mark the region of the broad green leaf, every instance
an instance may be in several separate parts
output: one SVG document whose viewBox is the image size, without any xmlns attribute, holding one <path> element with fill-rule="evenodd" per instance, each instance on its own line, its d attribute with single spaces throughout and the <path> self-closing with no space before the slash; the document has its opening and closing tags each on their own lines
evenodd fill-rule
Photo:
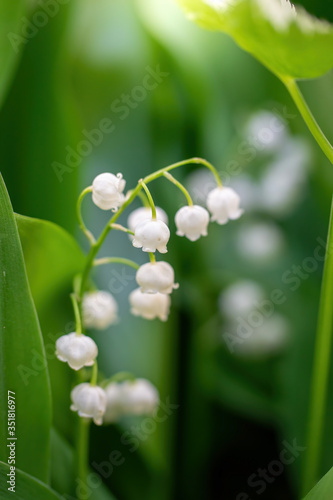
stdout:
<svg viewBox="0 0 333 500">
<path fill-rule="evenodd" d="M 73 449 L 57 431 L 53 430 L 51 436 L 51 486 L 65 497 L 72 495 L 78 485 L 75 481 L 74 464 L 74 453 Z M 104 485 L 102 482 L 95 479 L 90 482 L 93 486 L 83 493 L 92 500 L 115 500 L 115 498 Z"/>
<path fill-rule="evenodd" d="M 67 25 L 67 15 L 75 2 L 25 0 L 29 7 L 30 18 L 21 22 L 18 33 L 26 29 L 30 36 L 25 44 L 20 63 L 3 106 L 0 121 L 0 130 L 1 138 L 0 151 L 2 170 L 14 207 L 17 212 L 51 220 L 72 231 L 76 225 L 75 204 L 75 194 L 78 190 L 77 181 L 83 157 L 75 156 L 74 163 L 67 161 L 67 148 L 75 149 L 84 136 L 82 132 L 84 125 L 77 121 L 77 109 L 73 107 L 71 85 L 67 85 L 63 78 L 57 78 L 56 74 L 66 74 L 68 70 L 67 63 L 67 51 L 63 38 Z M 58 176 L 53 167 L 53 162 L 59 162 L 65 170 L 63 176 Z M 41 19 L 45 18 L 46 12 L 50 12 L 47 23 L 42 23 Z M 16 0 L 10 4 L 16 5 L 21 0 Z M 1 0 L 7 4 L 12 0 Z M 25 97 L 29 92 L 29 100 Z"/>
<path fill-rule="evenodd" d="M 42 329 L 51 382 L 52 392 L 54 426 L 69 438 L 71 433 L 74 416 L 69 408 L 70 404 L 69 396 L 71 387 L 74 381 L 74 373 L 65 363 L 61 363 L 55 356 L 55 341 L 60 335 L 68 333 L 74 329 L 72 308 L 69 297 L 72 286 L 73 276 L 82 270 L 84 263 L 84 256 L 75 240 L 67 231 L 55 224 L 47 221 L 16 215 L 16 219 L 23 250 L 29 281 Z"/>
<path fill-rule="evenodd" d="M 53 427 L 51 434 L 51 457 L 50 480 L 50 484 L 53 489 L 62 494 L 73 491 L 74 487 L 74 459 L 73 450 L 63 437 Z"/>
<path fill-rule="evenodd" d="M 312 78 L 320 76 L 330 70 L 333 66 L 333 26 L 327 22 L 314 18 L 301 7 L 296 8 L 286 0 L 221 0 L 179 0 L 190 18 L 205 28 L 227 32 L 245 50 L 249 52 L 276 74 L 283 77 L 300 78 Z"/>
<path fill-rule="evenodd" d="M 62 500 L 63 498 L 45 484 L 37 479 L 15 467 L 15 488 L 14 492 L 8 489 L 12 485 L 7 483 L 10 479 L 9 475 L 11 470 L 7 463 L 0 462 L 0 496 L 2 500 Z"/>
<path fill-rule="evenodd" d="M 28 217 L 16 214 L 15 215 L 22 244 L 31 290 L 37 309 L 45 305 L 56 290 L 62 289 L 68 283 L 72 284 L 72 280 L 75 274 L 82 270 L 85 262 L 83 253 L 76 241 L 68 232 L 58 225 L 48 221 Z"/>
<path fill-rule="evenodd" d="M 8 435 L 7 416 L 7 392 L 12 390 L 15 394 L 16 408 L 16 433 L 17 441 L 16 466 L 28 473 L 42 480 L 47 481 L 48 475 L 49 453 L 49 441 L 51 418 L 50 388 L 47 365 L 40 329 L 26 274 L 21 245 L 13 212 L 6 188 L 1 177 L 0 182 L 0 219 L 1 225 L 0 258 L 0 363 L 1 370 L 0 381 L 0 440 L 2 444 L 0 450 L 0 460 L 7 461 L 8 449 L 4 444 L 7 440 Z"/>
<path fill-rule="evenodd" d="M 328 472 L 316 485 L 307 495 L 303 500 L 331 500 L 333 497 L 333 467 Z"/>
<path fill-rule="evenodd" d="M 27 39 L 23 37 L 21 32 L 22 22 L 21 18 L 23 17 L 27 4 L 26 0 L 17 0 L 13 2 L 12 0 L 2 0 L 0 3 L 0 107 L 3 100 L 11 77 L 12 77 L 19 55 L 27 40 Z"/>
</svg>

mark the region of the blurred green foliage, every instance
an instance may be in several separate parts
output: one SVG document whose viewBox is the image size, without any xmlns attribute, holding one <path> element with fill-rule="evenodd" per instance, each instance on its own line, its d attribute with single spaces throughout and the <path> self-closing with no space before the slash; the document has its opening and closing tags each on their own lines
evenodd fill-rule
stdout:
<svg viewBox="0 0 333 500">
<path fill-rule="evenodd" d="M 111 268 L 95 273 L 97 285 L 114 293 L 120 306 L 121 322 L 108 331 L 93 334 L 100 349 L 101 370 L 108 376 L 121 369 L 152 380 L 158 386 L 163 403 L 168 399 L 180 406 L 151 435 L 137 438 L 138 448 L 133 452 L 133 431 L 142 421 L 123 421 L 120 426 L 92 428 L 90 463 L 107 461 L 111 450 L 119 450 L 126 460 L 103 481 L 118 500 L 224 499 L 234 499 L 243 491 L 255 497 L 255 489 L 248 486 L 248 477 L 277 458 L 285 440 L 303 445 L 322 265 L 318 265 L 294 292 L 281 276 L 313 254 L 319 236 L 325 241 L 333 179 L 330 166 L 310 136 L 285 90 L 274 76 L 223 34 L 206 32 L 187 21 L 179 8 L 169 0 L 70 0 L 23 44 L 15 62 L 5 43 L 11 68 L 6 79 L 7 93 L 0 112 L 0 155 L 2 172 L 16 212 L 56 223 L 74 234 L 86 250 L 75 221 L 75 203 L 80 190 L 91 183 L 95 175 L 104 171 L 122 172 L 130 189 L 140 177 L 171 162 L 198 155 L 207 158 L 226 176 L 231 161 L 241 164 L 240 178 L 245 174 L 258 183 L 273 161 L 272 155 L 258 152 L 250 161 L 238 148 L 246 138 L 245 123 L 262 109 L 293 115 L 288 124 L 288 137 L 300 137 L 307 143 L 310 166 L 299 202 L 284 216 L 257 207 L 245 213 L 242 220 L 220 227 L 211 224 L 208 238 L 193 244 L 176 236 L 173 215 L 185 200 L 163 179 L 151 187 L 156 202 L 168 212 L 172 234 L 168 259 L 175 267 L 180 290 L 173 294 L 172 314 L 166 325 L 129 316 L 128 295 L 135 283 L 133 271 Z M 32 293 L 36 304 L 46 346 L 52 351 L 55 337 L 71 331 L 73 319 L 68 298 L 72 277 L 82 266 L 82 254 L 68 234 L 52 224 L 17 217 Z M 279 287 L 288 299 L 276 310 L 287 318 L 291 326 L 289 347 L 273 356 L 246 358 L 230 353 L 222 340 L 227 321 L 217 306 L 220 292 L 238 279 L 253 279 L 268 293 Z M 69 410 L 69 394 L 72 381 L 69 368 L 49 355 L 48 360 L 52 389 L 55 432 L 52 436 L 51 485 L 62 495 L 73 486 L 69 476 L 73 441 L 72 428 L 74 417 Z M 246 242 L 240 252 L 239 237 L 252 221 L 274 223 L 285 240 L 280 253 L 269 259 L 251 260 Z M 319 79 L 302 83 L 302 90 L 327 135 L 333 139 L 332 72 Z M 289 500 L 297 497 L 302 455 L 266 488 L 260 498 Z M 125 234 L 110 235 L 102 252 L 144 261 L 144 257 L 132 248 Z M 80 156 L 80 143 L 106 119 L 112 120 L 114 130 Z M 108 217 L 86 200 L 83 212 L 88 225 L 97 235 Z M 323 475 L 332 465 L 333 434 L 328 416 L 322 471 Z M 167 75 L 141 99 L 139 90 L 148 73 L 159 70 Z M 328 2 L 306 2 L 308 10 L 333 21 L 333 8 Z M 26 15 L 33 24 L 34 15 L 43 9 L 40 3 L 30 1 Z M 176 176 L 187 183 L 193 169 L 187 168 Z M 66 166 L 60 182 L 53 162 Z M 3 33 L 16 29 L 11 22 L 0 26 Z M 123 443 L 126 430 L 132 437 L 131 443 Z M 328 415 L 333 410 L 333 397 L 329 398 Z M 129 94 L 130 104 L 123 103 Z"/>
</svg>

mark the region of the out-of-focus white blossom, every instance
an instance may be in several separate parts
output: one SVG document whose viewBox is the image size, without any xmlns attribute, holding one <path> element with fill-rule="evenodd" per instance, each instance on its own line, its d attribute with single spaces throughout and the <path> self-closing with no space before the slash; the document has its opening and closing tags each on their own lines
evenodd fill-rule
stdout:
<svg viewBox="0 0 333 500">
<path fill-rule="evenodd" d="M 270 356 L 278 353 L 285 348 L 288 342 L 290 334 L 290 323 L 286 318 L 278 313 L 274 313 L 271 317 L 263 318 L 262 325 L 250 329 L 250 333 L 246 338 L 242 338 L 237 335 L 237 330 L 235 326 L 228 326 L 226 329 L 229 334 L 227 344 L 232 343 L 233 352 L 246 357 Z M 237 341 L 232 342 L 231 332 L 233 332 L 234 337 Z"/>
<path fill-rule="evenodd" d="M 265 293 L 260 284 L 250 280 L 241 280 L 232 284 L 221 293 L 219 299 L 219 306 L 221 313 L 231 321 L 239 316 L 246 316 L 255 308 L 257 304 L 265 298 Z"/>
<path fill-rule="evenodd" d="M 113 382 L 107 385 L 105 389 L 107 402 L 106 409 L 103 419 L 103 423 L 111 423 L 116 422 L 120 418 L 127 415 L 152 415 L 159 405 L 159 394 L 155 386 L 145 379 L 137 379 L 134 381 L 126 381 L 119 383 Z"/>
<path fill-rule="evenodd" d="M 75 370 L 78 370 L 85 366 L 92 366 L 98 353 L 98 349 L 96 343 L 90 337 L 83 334 L 78 334 L 75 332 L 65 335 L 64 335 L 57 339 L 56 344 L 56 355 L 60 361 L 67 362 L 70 367 Z"/>
<path fill-rule="evenodd" d="M 105 387 L 106 401 L 106 409 L 103 418 L 103 423 L 107 424 L 117 422 L 124 414 L 124 392 L 122 391 L 122 387 L 123 383 L 111 382 Z"/>
<path fill-rule="evenodd" d="M 261 203 L 262 208 L 267 211 L 276 216 L 283 216 L 291 212 L 300 201 L 304 195 L 308 172 L 309 160 L 311 156 L 308 146 L 304 141 L 296 139 L 289 139 L 285 144 L 277 159 L 270 164 L 266 169 L 260 183 Z"/>
<path fill-rule="evenodd" d="M 123 390 L 125 395 L 124 400 L 124 412 L 128 414 L 139 415 L 152 415 L 159 403 L 159 394 L 156 388 L 152 383 L 145 379 L 136 379 L 134 382 L 130 381 L 124 382 Z"/>
<path fill-rule="evenodd" d="M 249 175 L 243 174 L 230 179 L 230 187 L 236 191 L 242 201 L 242 205 L 243 209 L 247 212 L 259 209 L 261 208 L 261 196 L 260 189 L 257 183 Z"/>
<path fill-rule="evenodd" d="M 118 173 L 117 175 L 110 173 L 102 173 L 95 178 L 92 185 L 92 197 L 93 201 L 97 206 L 103 210 L 111 210 L 115 211 L 121 206 L 125 198 L 123 193 L 125 186 L 126 182 L 123 178 L 122 174 Z"/>
<path fill-rule="evenodd" d="M 208 211 L 204 208 L 197 205 L 191 206 L 184 206 L 178 210 L 175 216 L 175 221 L 177 228 L 177 236 L 186 236 L 190 241 L 194 241 L 198 240 L 202 236 L 207 236 L 207 229 L 209 222 L 209 215 Z"/>
<path fill-rule="evenodd" d="M 255 261 L 261 263 L 264 261 L 269 261 L 275 258 L 280 254 L 284 247 L 285 241 L 283 233 L 278 226 L 271 222 L 253 222 L 242 225 L 237 235 L 236 243 L 238 251 L 242 256 L 248 260 Z"/>
<path fill-rule="evenodd" d="M 77 411 L 80 417 L 88 418 L 92 418 L 96 425 L 101 425 L 103 416 L 106 408 L 106 404 L 107 400 L 105 391 L 100 387 L 92 385 L 88 383 L 82 383 L 75 387 L 71 392 L 72 405 L 70 407 L 72 411 Z"/>
<path fill-rule="evenodd" d="M 85 327 L 88 328 L 104 329 L 117 321 L 118 306 L 113 296 L 109 292 L 100 290 L 98 291 L 89 292 L 84 295 L 82 306 L 83 319 Z"/>
<path fill-rule="evenodd" d="M 279 116 L 269 111 L 262 110 L 252 116 L 248 122 L 246 128 L 245 133 L 249 142 L 257 149 L 260 151 L 264 150 L 268 152 L 273 152 L 278 150 L 283 144 L 287 137 L 287 132 L 286 125 Z"/>
<path fill-rule="evenodd" d="M 163 321 L 167 320 L 169 314 L 171 301 L 170 296 L 165 294 L 159 293 L 151 294 L 153 293 L 143 293 L 139 287 L 130 293 L 129 299 L 132 314 L 151 320 L 157 318 Z"/>
<path fill-rule="evenodd" d="M 143 221 L 136 226 L 134 233 L 134 237 L 132 241 L 133 246 L 137 248 L 141 248 L 145 252 L 154 252 L 157 250 L 161 253 L 167 253 L 167 248 L 166 246 L 169 240 L 170 236 L 170 231 L 167 225 L 163 221 L 156 219 L 150 219 Z"/>
<path fill-rule="evenodd" d="M 152 262 L 142 265 L 138 270 L 136 274 L 136 279 L 138 284 L 141 288 L 142 292 L 147 293 L 155 293 L 159 292 L 165 294 L 169 294 L 180 285 L 174 283 L 174 271 L 171 265 L 166 262 L 161 261 L 159 262 Z"/>
<path fill-rule="evenodd" d="M 208 193 L 216 187 L 216 181 L 211 173 L 208 169 L 204 168 L 199 168 L 189 174 L 186 178 L 186 186 L 192 198 L 195 203 L 205 203 L 207 198 Z"/>
<path fill-rule="evenodd" d="M 228 187 L 217 187 L 211 191 L 208 195 L 207 200 L 207 206 L 212 215 L 211 220 L 219 223 L 220 224 L 226 224 L 229 220 L 233 220 L 237 219 L 242 215 L 243 211 L 239 206 L 240 204 L 240 199 L 238 195 L 232 188 Z"/>
</svg>

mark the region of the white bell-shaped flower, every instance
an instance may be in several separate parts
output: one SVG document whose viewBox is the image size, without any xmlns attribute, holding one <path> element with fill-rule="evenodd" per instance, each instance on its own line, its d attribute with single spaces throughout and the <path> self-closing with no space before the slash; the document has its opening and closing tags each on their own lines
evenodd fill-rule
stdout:
<svg viewBox="0 0 333 500">
<path fill-rule="evenodd" d="M 137 379 L 134 381 L 127 381 L 123 383 L 123 396 L 124 412 L 125 414 L 142 415 L 151 415 L 155 410 L 159 404 L 159 394 L 156 388 L 152 383 L 145 379 Z"/>
<path fill-rule="evenodd" d="M 106 328 L 117 321 L 118 306 L 113 296 L 108 291 L 94 291 L 85 294 L 83 298 L 82 307 L 83 321 L 86 328 L 93 328 L 101 330 Z"/>
<path fill-rule="evenodd" d="M 106 401 L 106 408 L 105 412 L 103 416 L 103 423 L 113 423 L 118 421 L 124 414 L 124 397 L 122 388 L 124 383 L 111 382 L 105 387 Z"/>
<path fill-rule="evenodd" d="M 123 178 L 122 174 L 118 173 L 117 175 L 110 173 L 102 173 L 95 178 L 92 185 L 92 197 L 93 201 L 97 206 L 103 210 L 111 210 L 115 211 L 121 206 L 125 199 L 123 192 L 125 187 L 126 182 Z"/>
<path fill-rule="evenodd" d="M 162 261 L 163 262 L 152 262 L 141 265 L 136 274 L 136 279 L 139 286 L 140 286 L 143 293 L 155 293 L 159 292 L 165 294 L 170 294 L 174 289 L 178 288 L 179 285 L 174 282 L 174 270 L 170 264 Z"/>
<path fill-rule="evenodd" d="M 92 366 L 98 354 L 98 349 L 96 344 L 93 339 L 83 334 L 78 334 L 75 332 L 57 338 L 56 345 L 56 355 L 60 361 L 67 362 L 70 367 L 75 370 L 78 370 L 85 366 Z"/>
<path fill-rule="evenodd" d="M 143 221 L 136 226 L 134 233 L 134 237 L 132 242 L 133 246 L 137 248 L 141 248 L 145 252 L 154 252 L 157 250 L 161 253 L 167 253 L 167 248 L 166 246 L 169 240 L 170 236 L 170 231 L 167 225 L 163 221 L 156 219 L 150 219 Z"/>
<path fill-rule="evenodd" d="M 178 210 L 175 216 L 175 221 L 177 228 L 177 235 L 182 236 L 186 236 L 189 240 L 194 241 L 198 240 L 202 236 L 207 236 L 207 229 L 209 222 L 209 215 L 208 211 L 204 208 L 197 205 L 191 206 L 184 206 Z"/>
<path fill-rule="evenodd" d="M 240 200 L 239 196 L 232 188 L 226 187 L 217 187 L 211 191 L 208 195 L 207 200 L 207 206 L 212 215 L 211 220 L 216 221 L 220 224 L 224 224 L 228 222 L 228 220 L 234 220 L 239 218 L 242 214 L 243 210 L 239 208 Z"/>
<path fill-rule="evenodd" d="M 128 218 L 127 222 L 127 226 L 130 230 L 134 232 L 137 226 L 142 222 L 146 220 L 152 220 L 152 211 L 150 207 L 140 207 L 131 212 Z M 156 219 L 160 220 L 166 224 L 168 224 L 168 217 L 165 211 L 161 207 L 156 207 Z"/>
<path fill-rule="evenodd" d="M 153 414 L 159 404 L 159 394 L 156 388 L 147 379 L 138 379 L 134 381 L 125 381 L 120 383 L 112 382 L 106 386 L 105 390 L 106 398 L 106 409 L 103 418 L 103 423 L 113 423 L 117 421 L 122 417 L 128 415 L 149 415 Z"/>
<path fill-rule="evenodd" d="M 105 412 L 107 399 L 105 391 L 100 387 L 92 385 L 88 383 L 81 383 L 71 391 L 71 396 L 72 404 L 70 408 L 73 411 L 77 411 L 80 417 L 88 418 L 92 418 L 95 424 L 98 425 L 102 425 L 102 418 Z"/>
<path fill-rule="evenodd" d="M 143 293 L 139 287 L 130 293 L 129 300 L 131 307 L 131 312 L 133 315 L 140 316 L 146 319 L 152 320 L 153 319 L 158 318 L 163 321 L 167 320 L 169 314 L 171 301 L 170 296 L 165 294 L 159 293 L 154 294 L 148 293 Z"/>
</svg>

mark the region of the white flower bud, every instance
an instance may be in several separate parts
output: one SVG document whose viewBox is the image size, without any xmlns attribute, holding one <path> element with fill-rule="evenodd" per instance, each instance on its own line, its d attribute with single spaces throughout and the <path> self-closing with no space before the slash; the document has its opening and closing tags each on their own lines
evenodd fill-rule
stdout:
<svg viewBox="0 0 333 500">
<path fill-rule="evenodd" d="M 155 293 L 159 292 L 164 294 L 168 294 L 172 293 L 173 289 L 177 289 L 179 285 L 174 283 L 174 271 L 172 267 L 169 263 L 165 262 L 151 262 L 141 266 L 138 270 L 136 274 L 136 279 L 139 286 L 140 286 L 143 293 Z"/>
<path fill-rule="evenodd" d="M 127 225 L 130 230 L 134 232 L 137 225 L 146 220 L 152 220 L 152 211 L 150 207 L 141 207 L 137 209 L 130 213 L 127 221 Z M 161 207 L 156 207 L 156 216 L 158 220 L 160 220 L 166 224 L 168 224 L 168 217 L 165 211 Z"/>
<path fill-rule="evenodd" d="M 132 242 L 133 246 L 137 248 L 141 248 L 145 252 L 154 252 L 157 250 L 161 253 L 167 253 L 167 248 L 166 246 L 169 240 L 170 236 L 170 231 L 167 225 L 163 221 L 156 219 L 150 219 L 143 221 L 136 226 L 134 238 Z"/>
<path fill-rule="evenodd" d="M 117 210 L 122 203 L 123 203 L 125 198 L 123 192 L 126 183 L 123 179 L 122 174 L 118 173 L 116 177 L 114 174 L 108 173 L 104 173 L 97 176 L 94 180 L 92 186 L 92 197 L 93 201 L 97 206 L 103 210 Z"/>
<path fill-rule="evenodd" d="M 220 224 L 224 224 L 228 222 L 228 220 L 234 220 L 239 218 L 242 214 L 243 210 L 239 208 L 240 199 L 236 192 L 232 188 L 226 187 L 217 187 L 211 191 L 208 195 L 207 200 L 207 206 L 212 215 L 211 221 L 216 221 Z"/>
<path fill-rule="evenodd" d="M 197 205 L 191 206 L 184 206 L 178 210 L 175 216 L 175 221 L 177 228 L 177 235 L 182 236 L 186 236 L 189 240 L 194 241 L 198 240 L 202 236 L 207 236 L 207 227 L 209 223 L 209 215 L 208 211 L 204 208 Z"/>
<path fill-rule="evenodd" d="M 143 293 L 139 287 L 130 293 L 129 300 L 131 307 L 131 313 L 137 316 L 140 316 L 146 319 L 152 320 L 153 319 L 158 318 L 163 321 L 167 320 L 170 309 L 170 305 L 171 301 L 169 295 L 158 293 L 154 294 L 148 293 Z"/>
<path fill-rule="evenodd" d="M 104 329 L 117 321 L 118 306 L 113 296 L 108 291 L 95 291 L 84 294 L 82 305 L 83 321 L 86 328 Z"/>
<path fill-rule="evenodd" d="M 75 370 L 78 370 L 85 366 L 92 366 L 98 353 L 98 349 L 96 343 L 88 336 L 73 332 L 57 339 L 56 344 L 56 355 L 60 361 L 67 362 L 70 367 Z"/>
<path fill-rule="evenodd" d="M 93 418 L 95 425 L 102 425 L 102 420 L 106 407 L 106 393 L 101 387 L 93 386 L 88 383 L 82 383 L 72 389 L 71 394 L 72 404 L 70 408 L 73 411 L 77 411 L 80 417 L 89 418 Z"/>
<path fill-rule="evenodd" d="M 113 382 L 107 385 L 105 389 L 107 403 L 105 412 L 103 418 L 103 423 L 112 423 L 117 421 L 122 417 L 128 415 L 150 415 L 154 413 L 159 403 L 159 395 L 157 390 L 148 380 L 142 379 L 138 379 L 134 381 L 127 381 L 120 383 Z"/>
</svg>

